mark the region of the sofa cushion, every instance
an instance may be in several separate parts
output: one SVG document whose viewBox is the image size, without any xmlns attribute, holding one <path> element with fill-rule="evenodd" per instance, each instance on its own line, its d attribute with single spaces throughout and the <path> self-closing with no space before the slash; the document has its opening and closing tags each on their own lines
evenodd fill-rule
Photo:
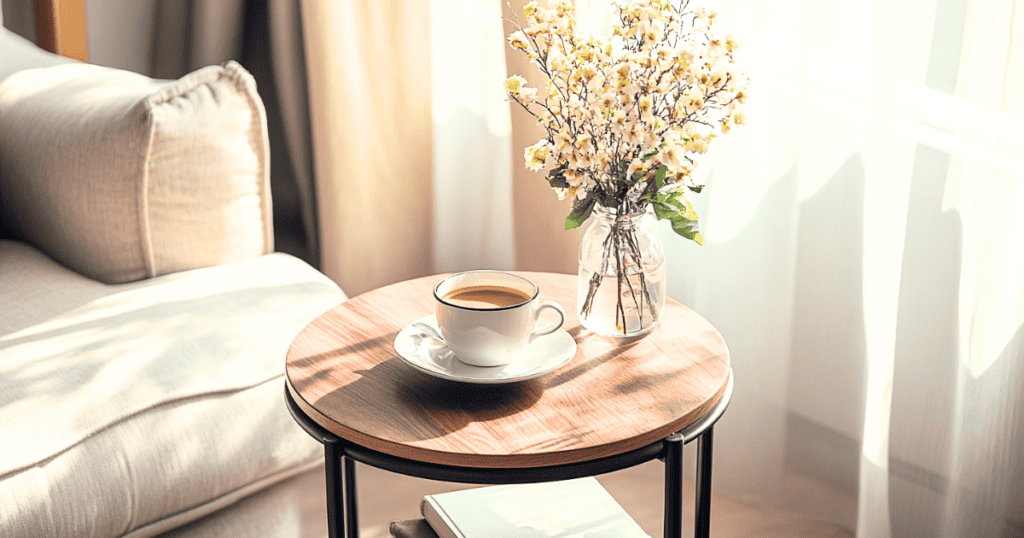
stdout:
<svg viewBox="0 0 1024 538">
<path fill-rule="evenodd" d="M 53 65 L 72 62 L 72 60 L 41 50 L 29 41 L 5 28 L 0 27 L 0 83 L 13 73 L 29 68 Z M 10 238 L 10 233 L 6 230 L 0 218 L 0 239 Z M 2 183 L 4 173 L 2 163 L 0 161 L 0 183 Z M 0 189 L 0 208 L 2 208 L 2 189 Z"/>
<path fill-rule="evenodd" d="M 80 537 L 149 536 L 203 515 L 254 490 L 318 464 L 323 450 L 292 421 L 283 402 L 284 356 L 293 338 L 307 323 L 345 298 L 331 281 L 301 261 L 282 253 L 115 286 L 99 284 L 64 268 L 34 248 L 19 242 L 0 240 L 0 359 L 0 537 L 69 536 Z"/>
<path fill-rule="evenodd" d="M 123 283 L 174 272 L 252 258 L 273 251 L 273 241 L 265 112 L 251 75 L 235 62 L 203 68 L 176 81 L 160 81 L 126 71 L 74 62 L 18 71 L 0 83 L 0 204 L 4 225 L 14 236 L 32 244 L 75 271 L 105 283 Z"/>
</svg>

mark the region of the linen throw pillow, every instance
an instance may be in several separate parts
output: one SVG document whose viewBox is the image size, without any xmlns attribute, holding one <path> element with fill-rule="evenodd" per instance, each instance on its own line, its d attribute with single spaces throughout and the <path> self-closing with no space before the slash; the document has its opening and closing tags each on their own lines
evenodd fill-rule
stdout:
<svg viewBox="0 0 1024 538">
<path fill-rule="evenodd" d="M 251 75 L 233 61 L 223 65 L 203 68 L 176 81 L 158 81 L 135 73 L 88 64 L 71 63 L 19 71 L 0 83 L 0 212 L 7 230 L 73 270 L 101 282 L 115 284 L 255 257 L 273 251 L 273 240 L 265 111 Z"/>
</svg>

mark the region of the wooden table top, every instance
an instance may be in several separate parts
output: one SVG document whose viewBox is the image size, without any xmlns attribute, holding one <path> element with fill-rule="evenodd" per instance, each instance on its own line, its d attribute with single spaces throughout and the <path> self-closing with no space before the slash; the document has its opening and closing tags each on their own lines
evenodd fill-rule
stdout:
<svg viewBox="0 0 1024 538">
<path fill-rule="evenodd" d="M 431 276 L 394 284 L 354 297 L 315 319 L 295 338 L 287 354 L 286 371 L 292 396 L 309 417 L 341 438 L 375 451 L 418 461 L 471 467 L 522 468 L 581 462 L 622 453 L 651 444 L 692 423 L 718 402 L 726 388 L 730 372 L 730 353 L 720 334 L 710 323 L 686 307 L 669 298 L 659 327 L 645 337 L 624 345 L 582 329 L 576 312 L 576 275 L 518 272 L 540 286 L 540 300 L 553 300 L 563 305 L 567 315 L 564 327 L 579 345 L 575 356 L 563 367 L 536 379 L 501 385 L 464 384 L 428 376 L 405 363 L 392 348 L 395 337 L 408 323 L 434 312 L 433 287 L 444 275 Z"/>
</svg>

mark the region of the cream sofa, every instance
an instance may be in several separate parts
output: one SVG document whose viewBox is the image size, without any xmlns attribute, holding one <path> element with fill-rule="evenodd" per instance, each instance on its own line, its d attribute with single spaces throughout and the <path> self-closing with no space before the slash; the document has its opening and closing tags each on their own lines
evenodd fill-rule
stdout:
<svg viewBox="0 0 1024 538">
<path fill-rule="evenodd" d="M 140 75 L 61 59 L 0 27 L 0 303 L 0 537 L 148 537 L 176 528 L 281 480 L 322 465 L 322 448 L 292 422 L 283 401 L 283 363 L 288 345 L 305 324 L 346 298 L 338 286 L 304 262 L 273 250 L 265 112 L 250 75 L 236 63 L 209 67 L 175 81 L 154 81 Z"/>
</svg>

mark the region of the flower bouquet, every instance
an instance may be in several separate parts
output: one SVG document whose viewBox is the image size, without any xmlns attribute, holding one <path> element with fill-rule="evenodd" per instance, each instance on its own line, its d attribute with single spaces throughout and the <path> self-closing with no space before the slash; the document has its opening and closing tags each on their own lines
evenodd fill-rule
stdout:
<svg viewBox="0 0 1024 538">
<path fill-rule="evenodd" d="M 716 13 L 703 7 L 692 7 L 689 0 L 639 0 L 614 6 L 617 18 L 611 38 L 577 34 L 573 6 L 570 0 L 554 0 L 545 9 L 535 1 L 524 6 L 525 26 L 513 20 L 518 29 L 508 36 L 509 46 L 526 54 L 547 80 L 537 87 L 528 87 L 525 78 L 514 74 L 504 82 L 508 96 L 545 128 L 546 136 L 525 150 L 526 167 L 534 172 L 550 166 L 547 179 L 560 200 L 570 196 L 574 202 L 565 223 L 566 229 L 578 227 L 595 212 L 606 221 L 604 233 L 581 246 L 581 254 L 593 248 L 602 253 L 595 264 L 581 255 L 580 316 L 585 327 L 610 336 L 637 336 L 654 328 L 664 304 L 663 254 L 658 244 L 651 248 L 640 219 L 644 214 L 669 221 L 675 233 L 702 244 L 697 215 L 687 196 L 702 190 L 691 178 L 698 156 L 707 152 L 710 141 L 744 122 L 742 107 L 748 77 L 734 62 L 735 41 L 719 34 L 715 26 Z M 605 278 L 614 277 L 617 285 L 605 294 L 599 293 Z"/>
</svg>

